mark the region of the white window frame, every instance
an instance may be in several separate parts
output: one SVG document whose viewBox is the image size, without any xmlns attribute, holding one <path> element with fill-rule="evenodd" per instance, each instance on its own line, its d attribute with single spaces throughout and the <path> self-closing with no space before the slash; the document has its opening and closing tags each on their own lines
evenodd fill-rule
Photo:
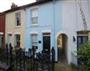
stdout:
<svg viewBox="0 0 90 71">
<path fill-rule="evenodd" d="M 21 12 L 17 12 L 15 13 L 16 25 L 17 27 L 21 26 Z M 17 15 L 19 19 L 19 25 L 17 22 Z"/>
<path fill-rule="evenodd" d="M 37 46 L 38 48 L 38 34 L 34 33 L 32 34 L 31 35 L 31 44 L 32 48 L 33 46 Z M 37 40 L 33 42 L 32 40 L 33 40 L 32 36 L 33 37 L 34 34 L 36 37 L 34 37 L 34 40 Z M 37 39 L 35 39 L 35 38 L 36 38 Z"/>
<path fill-rule="evenodd" d="M 35 7 L 31 8 L 31 24 L 34 25 L 38 25 L 38 7 Z"/>
<path fill-rule="evenodd" d="M 81 37 L 82 38 L 83 37 L 87 37 L 87 42 L 89 40 L 89 36 L 88 33 L 77 33 L 77 38 L 79 37 Z M 80 38 L 79 39 L 80 40 L 77 39 L 77 43 L 78 41 L 77 45 L 78 46 L 79 46 L 78 43 L 82 42 L 81 41 Z"/>
<path fill-rule="evenodd" d="M 15 46 L 17 46 L 17 44 L 16 35 L 19 35 L 20 36 L 20 40 L 18 41 L 20 44 L 21 46 L 21 41 L 20 43 L 21 40 L 21 35 L 20 34 L 15 34 Z"/>
</svg>

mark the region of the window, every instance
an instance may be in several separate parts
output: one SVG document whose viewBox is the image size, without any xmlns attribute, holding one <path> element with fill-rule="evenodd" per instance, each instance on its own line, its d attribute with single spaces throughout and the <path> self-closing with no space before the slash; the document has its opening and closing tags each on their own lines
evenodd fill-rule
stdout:
<svg viewBox="0 0 90 71">
<path fill-rule="evenodd" d="M 3 37 L 4 36 L 0 35 L 0 47 L 2 47 L 3 43 Z"/>
<path fill-rule="evenodd" d="M 21 14 L 22 13 L 18 12 L 16 14 L 16 26 L 20 26 L 21 24 Z"/>
<path fill-rule="evenodd" d="M 31 37 L 32 48 L 34 46 L 38 47 L 37 46 L 38 42 L 37 38 L 37 34 L 32 34 Z"/>
<path fill-rule="evenodd" d="M 8 44 L 12 43 L 12 34 L 9 33 L 7 36 L 7 42 Z"/>
<path fill-rule="evenodd" d="M 35 8 L 31 10 L 31 18 L 32 24 L 38 24 L 38 10 L 39 9 Z"/>
<path fill-rule="evenodd" d="M 88 40 L 88 33 L 82 33 L 80 31 L 77 35 L 77 47 L 78 47 L 82 44 L 87 42 Z"/>
<path fill-rule="evenodd" d="M 15 36 L 15 44 L 16 46 L 20 46 L 20 36 L 21 35 L 17 34 Z"/>
</svg>

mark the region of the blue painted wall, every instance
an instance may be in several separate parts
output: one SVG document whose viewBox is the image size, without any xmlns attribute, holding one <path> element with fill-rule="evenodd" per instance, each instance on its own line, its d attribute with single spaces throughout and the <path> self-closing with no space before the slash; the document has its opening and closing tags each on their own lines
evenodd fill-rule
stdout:
<svg viewBox="0 0 90 71">
<path fill-rule="evenodd" d="M 43 47 L 41 46 L 43 45 L 42 38 L 42 34 L 45 32 L 50 32 L 51 34 L 51 48 L 54 47 L 56 51 L 56 61 L 57 59 L 57 43 L 56 39 L 57 41 L 56 37 L 57 33 L 62 30 L 62 5 L 61 1 L 57 1 L 57 2 L 53 4 L 52 2 L 44 4 L 38 5 L 38 25 L 34 26 L 32 26 L 31 21 L 31 8 L 27 8 L 26 11 L 26 21 L 25 26 L 26 24 L 25 29 L 25 47 L 26 49 L 31 47 L 31 39 L 30 35 L 33 33 L 37 33 L 38 35 L 38 42 L 40 40 L 41 42 L 41 44 L 38 43 L 38 51 L 41 51 Z"/>
</svg>

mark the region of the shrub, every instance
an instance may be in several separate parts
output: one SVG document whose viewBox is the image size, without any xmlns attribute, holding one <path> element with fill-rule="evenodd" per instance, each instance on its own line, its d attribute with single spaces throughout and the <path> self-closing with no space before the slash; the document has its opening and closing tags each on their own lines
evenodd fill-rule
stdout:
<svg viewBox="0 0 90 71">
<path fill-rule="evenodd" d="M 90 71 L 90 42 L 86 42 L 88 43 L 82 44 L 78 49 L 78 53 L 77 51 L 78 57 L 78 58 L 81 64 L 83 64 L 84 68 L 83 67 L 84 71 Z"/>
</svg>

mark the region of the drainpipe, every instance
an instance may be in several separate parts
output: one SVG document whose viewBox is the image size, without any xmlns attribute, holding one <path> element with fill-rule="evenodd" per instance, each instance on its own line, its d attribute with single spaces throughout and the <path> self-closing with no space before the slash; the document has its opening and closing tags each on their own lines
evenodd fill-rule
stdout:
<svg viewBox="0 0 90 71">
<path fill-rule="evenodd" d="M 57 61 L 57 48 L 55 48 L 55 43 L 56 45 L 55 40 L 56 40 L 55 35 L 55 1 L 57 0 L 53 0 L 53 32 L 54 42 L 55 54 L 55 61 Z"/>
<path fill-rule="evenodd" d="M 84 30 L 85 31 L 87 31 L 87 24 L 85 15 L 83 9 L 81 5 L 81 0 L 78 2 L 78 3 L 80 10 L 81 17 L 83 22 Z"/>
</svg>

